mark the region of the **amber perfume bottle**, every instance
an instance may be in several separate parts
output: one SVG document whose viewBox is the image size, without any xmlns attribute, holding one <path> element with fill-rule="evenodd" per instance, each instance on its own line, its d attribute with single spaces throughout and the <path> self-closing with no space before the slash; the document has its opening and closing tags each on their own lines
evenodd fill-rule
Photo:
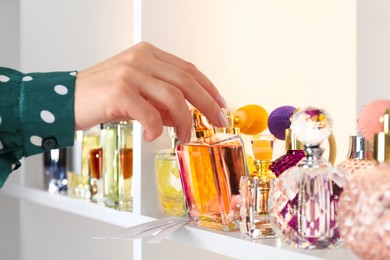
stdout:
<svg viewBox="0 0 390 260">
<path fill-rule="evenodd" d="M 290 168 L 280 175 L 270 193 L 269 198 L 269 212 L 272 223 L 276 232 L 281 238 L 284 243 L 293 247 L 305 249 L 321 249 L 335 247 L 341 244 L 337 221 L 337 208 L 338 192 L 344 185 L 344 177 L 342 172 L 336 168 L 327 160 L 322 157 L 324 150 L 319 146 L 323 141 L 329 138 L 332 128 L 333 123 L 328 113 L 324 110 L 312 107 L 308 107 L 295 113 L 292 120 L 291 128 L 298 140 L 302 142 L 304 146 L 305 156 L 296 166 Z M 333 189 L 338 186 L 337 190 Z"/>
<path fill-rule="evenodd" d="M 366 260 L 376 260 L 389 259 L 390 253 L 390 231 L 389 227 L 390 223 L 390 157 L 390 108 L 388 108 L 382 118 L 383 128 L 384 130 L 374 135 L 373 142 L 374 160 L 377 162 L 373 165 L 356 169 L 347 183 L 340 198 L 339 205 L 339 216 L 340 232 L 345 241 L 345 245 L 361 258 Z"/>
<path fill-rule="evenodd" d="M 197 109 L 192 109 L 192 114 L 196 138 L 193 138 L 191 142 L 177 145 L 177 156 L 179 164 L 179 168 L 182 185 L 186 200 L 189 217 L 191 222 L 201 226 L 227 231 L 237 230 L 240 219 L 240 199 L 239 188 L 240 178 L 248 174 L 245 154 L 243 142 L 240 136 L 227 133 L 216 133 L 205 117 Z"/>
<path fill-rule="evenodd" d="M 347 158 L 337 165 L 340 169 L 347 173 L 352 174 L 359 169 L 363 169 L 375 163 L 375 160 L 373 160 L 372 150 L 370 149 L 370 145 L 368 141 L 364 139 L 361 135 L 355 136 L 349 136 L 349 148 Z"/>
<path fill-rule="evenodd" d="M 274 135 L 264 134 L 261 134 L 254 136 L 251 142 L 254 156 L 254 162 L 256 170 L 250 173 L 250 176 L 243 176 L 240 183 L 241 205 L 241 216 L 240 231 L 253 239 L 269 237 L 274 237 L 275 234 L 270 221 L 268 211 L 268 198 L 270 190 L 273 185 L 276 176 L 269 168 L 271 164 L 275 139 Z"/>
<path fill-rule="evenodd" d="M 171 148 L 158 151 L 155 156 L 155 165 L 157 185 L 158 197 L 161 206 L 165 214 L 169 216 L 186 216 L 187 214 L 185 203 L 184 195 L 181 182 L 176 156 L 176 148 L 178 141 L 175 131 L 174 127 L 168 127 L 168 135 L 171 140 Z"/>
<path fill-rule="evenodd" d="M 118 126 L 118 151 L 119 156 L 118 161 L 119 161 L 118 168 L 118 196 L 119 202 L 118 209 L 124 211 L 132 211 L 132 203 L 133 199 L 132 190 L 133 163 L 133 126 L 132 121 L 121 121 Z"/>
<path fill-rule="evenodd" d="M 103 204 L 103 180 L 102 176 L 103 166 L 103 153 L 102 148 L 96 148 L 90 150 L 88 156 L 89 165 L 90 173 L 90 182 L 91 202 L 99 204 Z"/>
</svg>

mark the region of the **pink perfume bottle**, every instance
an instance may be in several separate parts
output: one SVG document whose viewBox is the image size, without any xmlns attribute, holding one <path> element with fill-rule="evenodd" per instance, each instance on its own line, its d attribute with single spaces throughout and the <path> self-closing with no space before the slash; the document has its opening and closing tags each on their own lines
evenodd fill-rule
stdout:
<svg viewBox="0 0 390 260">
<path fill-rule="evenodd" d="M 304 145 L 305 157 L 295 166 L 285 171 L 277 180 L 274 187 L 270 190 L 269 209 L 270 218 L 275 230 L 285 244 L 298 248 L 307 249 L 321 249 L 338 246 L 341 242 L 337 224 L 337 195 L 334 190 L 334 184 L 341 188 L 344 184 L 344 178 L 342 172 L 333 167 L 331 163 L 322 157 L 323 150 L 319 145 L 331 135 L 332 125 L 332 121 L 326 111 L 313 107 L 309 107 L 295 113 L 292 119 L 291 128 L 296 137 Z"/>
<path fill-rule="evenodd" d="M 375 163 L 373 159 L 372 152 L 369 147 L 370 146 L 367 140 L 364 139 L 361 135 L 355 136 L 349 136 L 349 148 L 347 158 L 343 161 L 337 165 L 337 167 L 347 173 L 352 174 L 359 169 L 363 169 Z"/>
<path fill-rule="evenodd" d="M 186 199 L 188 214 L 191 222 L 201 226 L 227 231 L 238 230 L 238 223 L 240 219 L 240 199 L 239 188 L 240 178 L 248 174 L 247 166 L 243 142 L 240 136 L 227 133 L 216 133 L 205 117 L 197 109 L 192 109 L 193 120 L 196 137 L 191 142 L 179 144 L 176 149 L 180 175 L 184 194 Z"/>
<path fill-rule="evenodd" d="M 340 232 L 345 241 L 346 247 L 350 248 L 354 253 L 363 259 L 375 260 L 390 259 L 390 108 L 388 108 L 382 118 L 383 126 L 383 131 L 374 135 L 373 142 L 374 160 L 376 160 L 376 164 L 356 170 L 349 181 L 347 182 L 339 202 L 339 218 Z"/>
</svg>

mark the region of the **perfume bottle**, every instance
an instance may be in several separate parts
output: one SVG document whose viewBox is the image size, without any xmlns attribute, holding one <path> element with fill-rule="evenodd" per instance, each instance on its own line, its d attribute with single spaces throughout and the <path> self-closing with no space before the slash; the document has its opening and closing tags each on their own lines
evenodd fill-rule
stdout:
<svg viewBox="0 0 390 260">
<path fill-rule="evenodd" d="M 68 185 L 67 176 L 67 151 L 66 147 L 61 149 L 55 149 L 48 151 L 44 151 L 44 188 L 51 193 L 67 193 L 67 183 Z"/>
<path fill-rule="evenodd" d="M 93 149 L 92 148 L 89 152 L 88 157 L 90 173 L 90 188 L 91 196 L 90 198 L 91 202 L 99 204 L 103 204 L 103 180 L 102 176 L 103 166 L 103 152 L 101 147 Z"/>
<path fill-rule="evenodd" d="M 337 165 L 337 167 L 347 173 L 352 174 L 356 171 L 360 169 L 365 168 L 371 165 L 375 164 L 375 160 L 373 160 L 372 152 L 370 148 L 369 142 L 360 135 L 355 136 L 349 136 L 349 148 L 347 158 Z"/>
<path fill-rule="evenodd" d="M 382 118 L 383 130 L 373 136 L 373 147 L 375 164 L 367 167 L 356 169 L 348 182 L 347 182 L 339 202 L 339 216 L 340 232 L 345 241 L 345 245 L 349 248 L 357 255 L 363 259 L 389 259 L 390 253 L 390 231 L 389 227 L 390 221 L 390 192 L 390 108 L 388 108 Z"/>
<path fill-rule="evenodd" d="M 118 196 L 119 202 L 118 209 L 124 211 L 132 211 L 132 203 L 133 199 L 132 190 L 133 163 L 133 126 L 132 121 L 121 121 L 118 126 L 118 145 L 119 155 L 118 162 L 119 160 L 118 169 Z"/>
<path fill-rule="evenodd" d="M 155 156 L 155 165 L 157 185 L 158 196 L 160 204 L 165 214 L 169 216 L 185 216 L 187 212 L 185 205 L 185 201 L 178 167 L 176 157 L 176 151 L 175 151 L 178 141 L 175 131 L 174 127 L 168 127 L 168 134 L 171 140 L 171 148 L 158 151 Z"/>
<path fill-rule="evenodd" d="M 243 142 L 240 136 L 227 133 L 216 133 L 205 117 L 197 109 L 192 109 L 192 113 L 194 128 L 196 136 L 191 142 L 180 144 L 176 148 L 180 174 L 182 185 L 186 200 L 190 221 L 200 226 L 208 227 L 226 231 L 230 231 L 238 229 L 238 223 L 240 219 L 240 199 L 239 188 L 240 178 L 248 174 L 245 154 Z"/>
<path fill-rule="evenodd" d="M 337 204 L 338 194 L 335 194 L 334 185 L 340 187 L 344 187 L 344 177 L 342 172 L 336 168 L 327 160 L 322 157 L 323 150 L 319 145 L 330 136 L 333 123 L 326 111 L 312 107 L 308 107 L 295 113 L 292 120 L 291 128 L 298 140 L 302 142 L 304 146 L 305 156 L 297 165 L 285 171 L 277 180 L 269 195 L 269 212 L 271 220 L 275 230 L 285 244 L 298 248 L 309 249 L 321 249 L 335 247 L 341 244 L 337 221 Z"/>
<path fill-rule="evenodd" d="M 119 123 L 115 122 L 113 123 L 104 123 L 102 127 L 101 134 L 101 142 L 103 162 L 102 164 L 103 186 L 103 201 L 104 205 L 108 207 L 117 209 L 119 204 L 119 193 L 118 189 L 119 173 L 118 169 L 119 165 L 118 148 L 118 129 Z"/>
<path fill-rule="evenodd" d="M 251 140 L 254 157 L 254 162 L 256 170 L 250 173 L 250 176 L 245 176 L 241 177 L 240 187 L 241 201 L 241 213 L 240 231 L 253 239 L 268 237 L 274 237 L 275 234 L 272 228 L 268 212 L 268 198 L 270 190 L 276 177 L 273 172 L 269 168 L 272 161 L 273 149 L 275 138 L 273 135 L 265 134 L 258 134 Z"/>
<path fill-rule="evenodd" d="M 288 169 L 297 165 L 305 156 L 302 143 L 298 141 L 293 133 L 289 127 L 285 131 L 285 147 L 286 153 L 278 158 L 272 162 L 270 166 L 270 170 L 278 177 L 284 172 Z"/>
</svg>

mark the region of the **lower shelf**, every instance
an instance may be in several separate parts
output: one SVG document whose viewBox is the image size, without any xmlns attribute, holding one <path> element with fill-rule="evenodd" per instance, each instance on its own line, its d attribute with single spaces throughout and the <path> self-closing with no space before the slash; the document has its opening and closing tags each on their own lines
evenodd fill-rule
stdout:
<svg viewBox="0 0 390 260">
<path fill-rule="evenodd" d="M 299 250 L 288 247 L 282 245 L 280 239 L 261 239 L 253 241 L 248 239 L 238 232 L 225 232 L 209 229 L 200 228 L 191 224 L 187 224 L 166 238 L 191 246 L 230 257 L 241 259 L 258 259 L 262 256 L 273 257 L 277 259 L 344 259 L 353 260 L 359 258 L 346 248 L 340 248 L 328 250 Z M 74 214 L 122 227 L 128 227 L 152 221 L 157 219 L 147 216 L 142 216 L 128 212 L 123 212 L 97 205 L 85 200 L 81 200 L 65 196 L 66 195 L 51 194 L 45 191 L 32 188 L 23 188 L 17 185 L 6 185 L 0 190 L 0 194 L 15 197 L 26 201 L 73 214 Z"/>
</svg>

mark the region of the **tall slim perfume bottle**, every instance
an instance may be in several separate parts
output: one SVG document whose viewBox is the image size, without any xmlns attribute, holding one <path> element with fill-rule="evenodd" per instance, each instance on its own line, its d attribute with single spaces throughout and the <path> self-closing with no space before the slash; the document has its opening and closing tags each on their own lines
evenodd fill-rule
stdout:
<svg viewBox="0 0 390 260">
<path fill-rule="evenodd" d="M 293 247 L 307 249 L 321 249 L 335 247 L 341 244 L 337 221 L 337 199 L 338 194 L 335 194 L 334 185 L 340 187 L 344 187 L 344 177 L 342 172 L 336 168 L 327 160 L 322 157 L 323 150 L 319 145 L 330 136 L 333 122 L 325 110 L 312 107 L 308 107 L 295 113 L 292 120 L 291 128 L 297 139 L 303 143 L 306 156 L 295 166 L 287 170 L 281 175 L 280 175 L 270 193 L 269 208 L 269 212 L 274 229 L 281 238 L 284 243 Z"/>
<path fill-rule="evenodd" d="M 89 152 L 88 157 L 90 173 L 90 185 L 91 199 L 90 197 L 91 202 L 99 204 L 103 204 L 103 180 L 102 176 L 103 166 L 103 152 L 101 147 L 93 149 L 92 148 Z"/>
<path fill-rule="evenodd" d="M 101 142 L 103 162 L 102 166 L 103 182 L 103 201 L 104 205 L 108 207 L 117 209 L 119 204 L 119 193 L 118 189 L 119 173 L 118 169 L 119 165 L 118 148 L 118 130 L 119 122 L 113 123 L 107 123 L 103 124 L 101 132 Z"/>
<path fill-rule="evenodd" d="M 118 184 L 118 196 L 119 202 L 118 209 L 124 211 L 132 211 L 132 203 L 133 199 L 132 190 L 133 163 L 133 126 L 132 121 L 121 121 L 118 126 L 118 140 L 119 158 L 118 173 L 119 177 Z"/>
<path fill-rule="evenodd" d="M 175 131 L 174 127 L 168 127 L 168 134 L 171 140 L 171 148 L 158 151 L 155 156 L 155 165 L 157 185 L 158 196 L 160 204 L 165 214 L 169 216 L 183 216 L 187 215 L 184 196 L 177 162 L 176 157 L 176 148 L 178 141 Z"/>
<path fill-rule="evenodd" d="M 347 173 L 352 174 L 356 171 L 360 169 L 365 168 L 375 163 L 370 147 L 369 142 L 360 135 L 354 136 L 349 136 L 349 148 L 347 158 L 338 164 L 337 167 Z"/>
<path fill-rule="evenodd" d="M 250 173 L 250 176 L 245 176 L 241 177 L 240 187 L 241 201 L 241 216 L 240 231 L 253 239 L 269 237 L 274 237 L 275 234 L 270 221 L 268 211 L 268 198 L 270 190 L 273 185 L 276 176 L 274 174 L 269 168 L 271 164 L 275 139 L 274 135 L 264 134 L 258 134 L 252 140 L 252 147 L 255 160 L 254 161 L 256 170 Z"/>
<path fill-rule="evenodd" d="M 44 151 L 44 188 L 51 193 L 67 193 L 67 183 L 68 185 L 67 176 L 67 151 L 66 147 L 61 149 L 55 149 L 48 151 Z"/>
<path fill-rule="evenodd" d="M 227 231 L 237 230 L 240 218 L 240 199 L 239 188 L 240 178 L 248 174 L 245 154 L 243 142 L 240 136 L 226 133 L 216 133 L 205 117 L 197 109 L 192 109 L 192 114 L 196 138 L 188 143 L 179 144 L 177 147 L 177 155 L 181 180 L 186 200 L 189 217 L 191 222 L 201 226 Z"/>
<path fill-rule="evenodd" d="M 362 259 L 376 260 L 389 259 L 390 255 L 390 152 L 390 108 L 388 108 L 382 118 L 383 130 L 373 136 L 373 147 L 375 164 L 367 167 L 363 167 L 355 170 L 349 181 L 347 182 L 339 202 L 339 216 L 340 232 L 345 241 L 345 245 L 349 248 Z"/>
</svg>

